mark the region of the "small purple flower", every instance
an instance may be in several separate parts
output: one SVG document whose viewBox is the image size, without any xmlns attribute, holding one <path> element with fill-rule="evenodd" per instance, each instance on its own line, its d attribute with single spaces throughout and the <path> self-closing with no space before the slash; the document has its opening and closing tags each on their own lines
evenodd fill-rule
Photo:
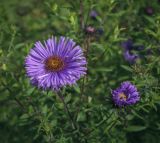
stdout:
<svg viewBox="0 0 160 143">
<path fill-rule="evenodd" d="M 148 50 L 147 48 L 146 55 L 148 55 L 149 56 L 153 54 L 153 51 L 150 47 Z"/>
<path fill-rule="evenodd" d="M 89 34 L 94 34 L 96 30 L 95 29 L 95 28 L 91 26 L 87 26 L 85 30 L 86 33 Z"/>
<path fill-rule="evenodd" d="M 95 10 L 91 10 L 90 15 L 91 18 L 95 20 L 97 19 L 95 18 L 99 15 L 98 14 Z"/>
<path fill-rule="evenodd" d="M 104 30 L 101 28 L 99 28 L 95 31 L 97 31 L 97 34 L 102 35 L 104 34 Z"/>
<path fill-rule="evenodd" d="M 123 50 L 132 50 L 133 48 L 133 41 L 131 39 L 127 39 L 129 40 L 122 42 L 121 46 L 123 46 L 121 47 L 125 49 Z"/>
<path fill-rule="evenodd" d="M 134 50 L 141 51 L 145 49 L 146 48 L 142 45 L 136 45 L 135 47 L 134 45 Z"/>
<path fill-rule="evenodd" d="M 136 61 L 136 60 L 140 57 L 136 54 L 131 53 L 128 49 L 127 51 L 124 51 L 123 55 L 124 53 L 124 59 L 130 63 L 131 64 L 135 63 Z"/>
<path fill-rule="evenodd" d="M 134 64 L 136 61 L 136 60 L 141 58 L 143 56 L 139 54 L 134 54 L 133 51 L 137 51 L 140 52 L 144 50 L 146 48 L 142 45 L 138 45 L 134 44 L 132 40 L 131 39 L 127 39 L 129 40 L 122 42 L 121 47 L 122 45 L 123 51 L 123 55 L 125 60 L 129 62 L 130 64 Z"/>
<path fill-rule="evenodd" d="M 128 39 L 128 40 L 121 43 L 122 48 L 125 50 L 135 50 L 140 51 L 145 49 L 146 48 L 142 45 L 135 45 L 131 39 Z"/>
<path fill-rule="evenodd" d="M 148 15 L 152 15 L 154 12 L 152 7 L 146 7 L 145 9 L 145 13 Z"/>
<path fill-rule="evenodd" d="M 112 91 L 112 98 L 114 102 L 117 106 L 121 107 L 129 105 L 132 105 L 136 103 L 140 100 L 139 92 L 138 92 L 136 87 L 128 81 L 121 83 L 120 87 L 119 87 L 116 89 Z"/>
<path fill-rule="evenodd" d="M 63 86 L 75 84 L 78 79 L 82 76 L 86 74 L 86 69 L 87 71 L 86 64 L 86 60 L 83 54 L 81 47 L 77 45 L 76 44 L 73 40 L 68 38 L 62 37 L 58 40 L 57 41 L 56 37 L 53 37 L 45 41 L 43 45 L 40 41 L 35 43 L 35 48 L 31 49 L 29 54 L 26 58 L 25 62 L 25 66 L 27 73 L 27 74 L 30 79 L 32 84 L 38 86 L 39 88 L 57 90 Z"/>
</svg>

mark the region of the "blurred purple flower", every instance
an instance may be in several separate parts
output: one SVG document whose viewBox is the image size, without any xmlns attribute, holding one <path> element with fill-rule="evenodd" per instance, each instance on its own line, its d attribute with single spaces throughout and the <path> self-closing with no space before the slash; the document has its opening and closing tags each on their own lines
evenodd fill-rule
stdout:
<svg viewBox="0 0 160 143">
<path fill-rule="evenodd" d="M 98 28 L 97 30 L 97 34 L 102 35 L 104 34 L 104 30 L 102 28 Z"/>
<path fill-rule="evenodd" d="M 152 15 L 154 12 L 152 7 L 146 7 L 145 9 L 145 13 L 148 15 Z"/>
<path fill-rule="evenodd" d="M 128 40 L 121 43 L 121 45 L 123 49 L 123 53 L 124 59 L 130 63 L 131 64 L 135 63 L 138 58 L 139 58 L 141 57 L 137 54 L 135 54 L 131 51 L 141 51 L 145 49 L 146 48 L 142 45 L 134 45 L 133 41 L 130 39 L 128 39 Z"/>
<path fill-rule="evenodd" d="M 148 54 L 148 56 L 153 54 L 153 53 L 152 49 L 147 49 L 146 54 L 147 56 Z"/>
<path fill-rule="evenodd" d="M 98 15 L 98 14 L 95 10 L 91 10 L 90 14 L 89 14 L 92 19 L 96 20 L 96 18 Z"/>
<path fill-rule="evenodd" d="M 145 49 L 146 48 L 142 45 L 138 45 L 134 46 L 134 49 L 138 51 L 141 51 Z"/>
<path fill-rule="evenodd" d="M 122 48 L 125 50 L 135 50 L 140 51 L 145 49 L 146 48 L 142 45 L 134 45 L 133 41 L 130 39 L 128 39 L 128 40 L 121 43 Z"/>
<path fill-rule="evenodd" d="M 135 63 L 135 61 L 140 57 L 136 54 L 131 53 L 128 49 L 127 51 L 124 51 L 123 56 L 124 54 L 124 59 L 130 63 L 131 64 Z"/>
<path fill-rule="evenodd" d="M 132 50 L 133 48 L 133 41 L 131 39 L 127 39 L 129 40 L 122 42 L 121 46 L 123 46 L 121 47 L 125 49 L 123 50 Z"/>
<path fill-rule="evenodd" d="M 119 87 L 116 89 L 112 91 L 112 98 L 115 104 L 116 105 L 120 107 L 126 106 L 128 105 L 132 105 L 136 103 L 140 100 L 139 92 L 137 90 L 136 86 L 127 81 L 122 83 L 121 83 L 120 87 Z"/>
<path fill-rule="evenodd" d="M 95 29 L 95 28 L 91 26 L 87 26 L 85 30 L 87 34 L 94 34 L 96 30 Z"/>
<path fill-rule="evenodd" d="M 77 45 L 76 44 L 73 40 L 68 38 L 62 37 L 58 40 L 57 41 L 56 37 L 53 37 L 44 42 L 44 46 L 41 42 L 36 42 L 34 47 L 26 58 L 25 62 L 25 66 L 27 73 L 27 74 L 30 79 L 32 84 L 38 86 L 39 88 L 57 90 L 63 86 L 75 84 L 78 79 L 82 76 L 86 74 L 86 60 L 83 54 L 81 47 Z"/>
</svg>

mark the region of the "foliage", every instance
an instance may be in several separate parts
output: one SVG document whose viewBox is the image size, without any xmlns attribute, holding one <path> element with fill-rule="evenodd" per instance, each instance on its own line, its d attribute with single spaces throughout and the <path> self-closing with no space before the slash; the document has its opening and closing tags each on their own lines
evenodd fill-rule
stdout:
<svg viewBox="0 0 160 143">
<path fill-rule="evenodd" d="M 48 142 L 61 143 L 135 143 L 139 142 L 148 143 L 157 143 L 160 138 L 160 64 L 160 15 L 160 3 L 155 0 L 151 2 L 143 0 L 126 0 L 122 1 L 110 0 L 103 0 L 99 1 L 93 0 L 79 0 L 75 1 L 71 0 L 9 0 L 11 1 L 1 0 L 0 7 L 0 89 L 0 138 L 2 143 L 44 143 Z M 64 88 L 61 92 L 67 105 L 69 114 L 61 101 L 53 91 L 43 91 L 32 86 L 25 73 L 24 62 L 26 56 L 37 40 L 43 41 L 52 35 L 57 36 L 63 35 L 74 39 L 83 49 L 88 61 L 88 71 L 87 76 L 83 78 L 74 86 Z M 124 108 L 119 108 L 114 105 L 111 96 L 111 90 L 117 88 L 121 82 L 129 80 L 136 85 L 140 93 L 141 98 L 140 102 L 135 105 Z M 145 49 L 141 51 L 135 51 L 142 57 L 134 64 L 129 64 L 123 57 L 123 51 L 120 43 L 130 38 L 137 44 L 144 45 Z M 89 13 L 92 9 L 96 10 L 98 14 L 96 20 L 90 19 Z M 91 26 L 95 28 L 95 32 L 88 34 L 85 30 L 86 26 Z M 147 7 L 153 7 L 153 15 L 148 15 L 144 9 Z M 104 33 L 98 33 L 98 29 L 104 30 Z M 151 49 L 151 54 L 146 53 Z"/>
</svg>

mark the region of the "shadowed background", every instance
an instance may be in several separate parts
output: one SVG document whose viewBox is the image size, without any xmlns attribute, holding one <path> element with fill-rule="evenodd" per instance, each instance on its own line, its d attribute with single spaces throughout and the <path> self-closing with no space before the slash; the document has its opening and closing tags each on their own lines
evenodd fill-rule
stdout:
<svg viewBox="0 0 160 143">
<path fill-rule="evenodd" d="M 48 142 L 61 143 L 135 143 L 139 142 L 144 143 L 157 143 L 160 139 L 160 76 L 160 60 L 159 56 L 160 52 L 160 2 L 156 0 L 149 2 L 145 0 L 125 0 L 121 1 L 111 0 L 100 0 L 102 1 L 90 0 L 81 1 L 65 0 L 0 0 L 0 97 L 0 143 L 44 143 Z M 69 119 L 64 109 L 63 104 L 52 91 L 42 91 L 31 85 L 25 73 L 24 62 L 25 58 L 36 41 L 43 41 L 52 35 L 57 36 L 66 36 L 75 40 L 84 50 L 86 55 L 86 46 L 90 49 L 87 53 L 88 65 L 88 72 L 87 79 L 82 79 L 74 86 L 65 88 L 62 92 L 72 116 L 77 126 L 77 130 L 73 130 Z M 123 109 L 117 108 L 112 101 L 111 96 L 111 90 L 119 86 L 120 83 L 127 80 L 133 82 L 137 87 L 140 93 L 141 99 L 139 103 L 130 107 Z M 131 38 L 135 46 L 132 50 L 132 54 L 136 54 L 139 58 L 133 64 L 125 59 L 122 43 Z M 94 18 L 89 14 L 93 9 L 97 14 Z M 137 47 L 143 46 L 142 50 L 136 50 Z"/>
</svg>

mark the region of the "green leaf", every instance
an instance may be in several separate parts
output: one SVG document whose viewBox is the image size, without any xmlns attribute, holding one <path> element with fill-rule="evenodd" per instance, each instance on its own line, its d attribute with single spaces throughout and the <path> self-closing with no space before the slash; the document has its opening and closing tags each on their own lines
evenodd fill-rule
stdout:
<svg viewBox="0 0 160 143">
<path fill-rule="evenodd" d="M 82 122 L 86 120 L 86 116 L 85 112 L 82 111 L 78 113 L 77 120 L 78 122 Z"/>
<path fill-rule="evenodd" d="M 99 69 L 94 69 L 95 71 L 102 72 L 109 72 L 114 71 L 112 69 L 104 68 L 97 68 Z"/>
<path fill-rule="evenodd" d="M 74 85 L 73 88 L 77 91 L 75 92 L 80 93 L 81 91 L 80 92 L 80 87 L 78 85 Z"/>
<path fill-rule="evenodd" d="M 136 111 L 132 111 L 133 114 L 137 117 L 143 120 L 144 120 L 142 116 L 137 113 Z"/>
<path fill-rule="evenodd" d="M 14 47 L 16 50 L 21 48 L 26 46 L 25 45 L 24 43 L 20 43 L 18 44 Z"/>
<path fill-rule="evenodd" d="M 128 66 L 124 65 L 121 65 L 121 67 L 127 71 L 132 72 L 133 72 L 133 69 Z"/>
<path fill-rule="evenodd" d="M 27 96 L 33 95 L 31 94 L 34 92 L 35 88 L 31 88 L 27 90 L 26 95 Z"/>
<path fill-rule="evenodd" d="M 128 128 L 124 129 L 129 132 L 136 132 L 144 130 L 148 127 L 144 126 L 141 126 L 134 125 L 130 126 Z"/>
<path fill-rule="evenodd" d="M 66 96 L 65 99 L 65 103 L 68 103 L 71 99 L 72 96 L 70 94 Z"/>
</svg>

